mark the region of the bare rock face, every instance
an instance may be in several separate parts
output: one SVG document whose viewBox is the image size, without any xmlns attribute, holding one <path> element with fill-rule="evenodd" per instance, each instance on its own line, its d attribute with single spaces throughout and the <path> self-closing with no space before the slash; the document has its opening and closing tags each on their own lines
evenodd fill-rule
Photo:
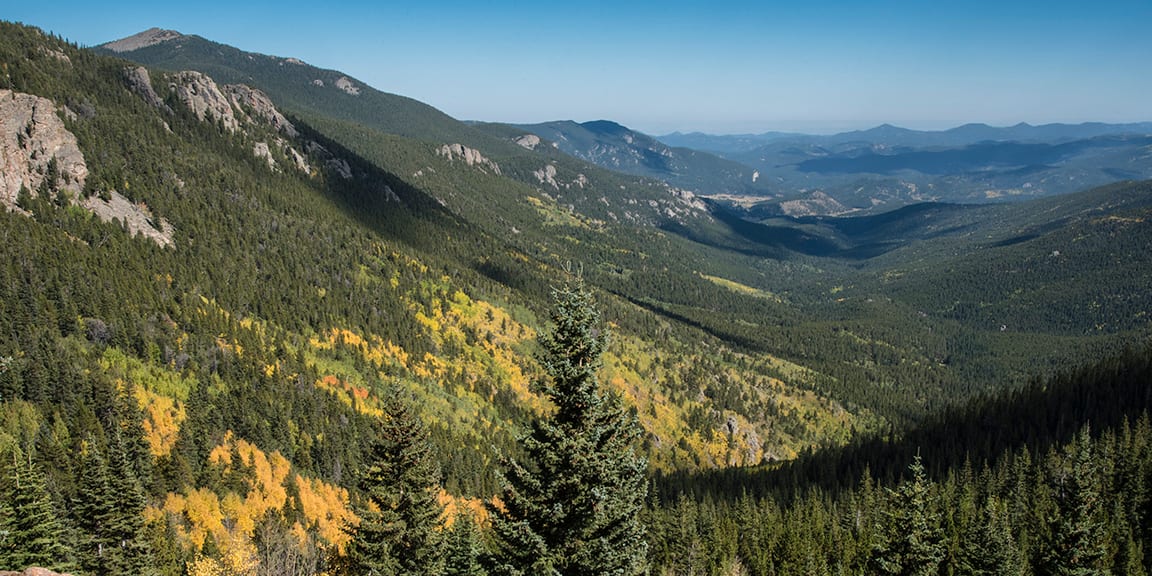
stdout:
<svg viewBox="0 0 1152 576">
<path fill-rule="evenodd" d="M 142 48 L 181 38 L 182 36 L 179 32 L 157 28 L 152 28 L 143 32 L 112 42 L 104 44 L 103 47 L 109 50 L 120 53 L 133 51 Z"/>
<path fill-rule="evenodd" d="M 351 95 L 360 95 L 360 88 L 353 83 L 349 78 L 343 76 L 335 81 L 335 86 L 339 89 Z"/>
<path fill-rule="evenodd" d="M 49 164 L 54 158 L 58 175 L 55 186 L 70 193 L 74 202 L 90 210 L 105 221 L 120 220 L 132 234 L 140 234 L 164 246 L 172 244 L 172 226 L 162 219 L 157 224 L 146 206 L 133 204 L 115 191 L 110 192 L 108 202 L 95 196 L 80 201 L 89 170 L 75 137 L 66 127 L 57 114 L 57 106 L 49 99 L 0 89 L 0 204 L 14 209 L 21 186 L 35 193 L 49 174 Z"/>
<path fill-rule="evenodd" d="M 297 169 L 303 172 L 307 175 L 312 175 L 312 169 L 303 155 L 294 148 L 289 146 L 287 149 L 288 156 L 292 159 Z"/>
<path fill-rule="evenodd" d="M 278 171 L 278 167 L 267 143 L 263 142 L 257 142 L 254 146 L 253 152 L 256 157 L 266 160 L 268 167 L 274 171 Z"/>
<path fill-rule="evenodd" d="M 245 85 L 226 85 L 223 90 L 228 96 L 237 109 L 245 111 L 251 115 L 264 120 L 274 127 L 278 131 L 294 139 L 298 134 L 296 128 L 275 106 L 267 95 L 261 91 Z"/>
<path fill-rule="evenodd" d="M 147 103 L 157 108 L 165 111 L 171 114 L 172 111 L 163 101 L 154 90 L 151 81 L 149 73 L 146 68 L 139 66 L 128 66 L 124 72 L 125 80 L 132 91 L 143 98 Z"/>
<path fill-rule="evenodd" d="M 58 573 L 44 568 L 36 567 L 29 567 L 22 572 L 16 571 L 0 571 L 0 576 L 71 576 L 70 574 L 62 573 Z"/>
<path fill-rule="evenodd" d="M 104 200 L 97 196 L 92 196 L 82 201 L 81 205 L 94 213 L 105 222 L 118 221 L 133 235 L 138 235 L 153 241 L 164 248 L 173 244 L 173 228 L 167 220 L 155 218 L 147 206 L 143 204 L 134 204 L 124 196 L 115 191 L 111 191 L 108 195 L 110 200 Z"/>
<path fill-rule="evenodd" d="M 541 184 L 546 184 L 550 185 L 555 189 L 559 189 L 559 184 L 556 180 L 557 171 L 554 165 L 549 164 L 533 172 L 533 174 Z"/>
<path fill-rule="evenodd" d="M 171 78 L 171 87 L 181 102 L 188 106 L 200 120 L 209 120 L 221 122 L 227 131 L 234 132 L 239 128 L 239 122 L 229 100 L 211 78 L 199 72 L 191 71 L 185 71 L 174 74 Z"/>
<path fill-rule="evenodd" d="M 533 134 L 526 134 L 515 139 L 514 142 L 518 145 L 529 150 L 533 150 L 540 144 L 541 140 L 539 137 Z"/>
<path fill-rule="evenodd" d="M 454 144 L 444 144 L 437 152 L 438 155 L 445 157 L 452 162 L 458 158 L 463 160 L 469 166 L 478 167 L 482 172 L 487 172 L 486 168 L 492 170 L 495 174 L 500 175 L 501 171 L 499 165 L 493 161 L 485 157 L 477 150 L 456 143 Z"/>
<path fill-rule="evenodd" d="M 57 106 L 50 100 L 32 95 L 0 89 L 0 205 L 14 207 L 21 187 L 25 187 L 33 193 L 41 186 L 48 172 L 49 163 L 54 159 L 60 176 L 56 183 L 60 188 L 71 192 L 74 197 L 79 197 L 88 174 L 88 169 L 74 135 L 68 131 L 57 113 Z"/>
</svg>

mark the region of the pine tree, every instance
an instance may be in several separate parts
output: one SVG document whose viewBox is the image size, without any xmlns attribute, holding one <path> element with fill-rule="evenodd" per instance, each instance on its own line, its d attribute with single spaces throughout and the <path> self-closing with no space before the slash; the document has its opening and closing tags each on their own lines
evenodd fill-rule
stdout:
<svg viewBox="0 0 1152 576">
<path fill-rule="evenodd" d="M 66 543 L 66 528 L 61 521 L 45 485 L 43 477 L 35 464 L 15 448 L 10 455 L 11 462 L 5 482 L 0 487 L 0 567 L 19 569 L 35 566 L 61 571 L 66 571 L 74 567 L 73 552 Z"/>
<path fill-rule="evenodd" d="M 550 398 L 556 409 L 547 416 L 536 418 L 521 441 L 530 465 L 503 458 L 504 469 L 500 499 L 491 503 L 496 571 L 511 574 L 569 575 L 614 574 L 628 576 L 644 572 L 647 561 L 647 545 L 640 515 L 646 496 L 645 461 L 634 453 L 633 445 L 641 432 L 635 415 L 625 409 L 619 396 L 601 390 L 596 376 L 608 338 L 590 293 L 580 280 L 554 291 L 553 331 L 540 339 L 544 351 L 539 359 L 550 379 L 537 383 L 537 391 Z"/>
<path fill-rule="evenodd" d="M 1065 576 L 1093 576 L 1107 573 L 1105 566 L 1108 542 L 1106 537 L 1101 500 L 1101 490 L 1096 458 L 1094 457 L 1090 432 L 1086 427 L 1079 434 L 1071 451 L 1072 464 L 1069 469 L 1058 471 L 1056 480 L 1058 513 L 1053 531 L 1040 566 L 1041 573 Z"/>
<path fill-rule="evenodd" d="M 81 443 L 80 454 L 79 487 L 73 507 L 74 520 L 81 532 L 79 548 L 81 566 L 86 572 L 100 574 L 109 572 L 107 555 L 112 554 L 113 544 L 103 530 L 109 521 L 109 511 L 114 505 L 114 496 L 110 483 L 108 466 L 92 437 Z"/>
<path fill-rule="evenodd" d="M 128 455 L 120 435 L 116 433 L 111 450 L 111 461 L 106 461 L 94 438 L 89 438 L 81 447 L 82 476 L 74 510 L 77 524 L 83 532 L 81 561 L 85 570 L 97 574 L 141 573 L 153 564 L 150 547 L 145 536 L 144 514 L 146 499 L 130 465 Z"/>
<path fill-rule="evenodd" d="M 407 401 L 393 401 L 385 417 L 379 437 L 371 446 L 370 465 L 361 478 L 358 485 L 374 508 L 366 504 L 356 507 L 360 523 L 346 529 L 352 538 L 347 551 L 348 572 L 355 574 L 411 576 L 439 574 L 442 566 L 441 550 L 437 525 L 443 510 L 436 497 L 440 481 L 440 471 L 426 430 Z"/>
<path fill-rule="evenodd" d="M 459 514 L 448 531 L 445 555 L 445 576 L 485 576 L 486 572 L 480 561 L 483 548 L 479 530 L 474 519 L 471 514 Z"/>
<path fill-rule="evenodd" d="M 904 482 L 897 491 L 891 494 L 893 502 L 886 527 L 887 535 L 876 543 L 871 560 L 872 573 L 906 576 L 927 576 L 937 574 L 945 555 L 942 532 L 931 509 L 931 484 L 927 478 L 918 454 L 909 468 L 912 475 L 911 480 Z"/>
</svg>

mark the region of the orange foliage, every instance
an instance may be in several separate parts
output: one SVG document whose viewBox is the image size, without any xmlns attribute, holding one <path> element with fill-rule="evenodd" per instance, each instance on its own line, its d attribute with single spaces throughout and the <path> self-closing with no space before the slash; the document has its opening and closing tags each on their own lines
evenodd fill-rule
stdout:
<svg viewBox="0 0 1152 576">
<path fill-rule="evenodd" d="M 452 495 L 441 488 L 437 495 L 437 499 L 444 511 L 442 518 L 444 527 L 451 527 L 456 520 L 462 513 L 466 513 L 480 525 L 485 525 L 488 521 L 488 512 L 482 500 L 478 499 Z"/>
<path fill-rule="evenodd" d="M 316 386 L 324 390 L 336 393 L 339 399 L 349 406 L 353 406 L 353 399 L 358 400 L 355 405 L 359 412 L 382 418 L 383 412 L 375 398 L 369 400 L 370 392 L 366 387 L 358 386 L 332 375 L 326 375 L 316 382 Z"/>
</svg>

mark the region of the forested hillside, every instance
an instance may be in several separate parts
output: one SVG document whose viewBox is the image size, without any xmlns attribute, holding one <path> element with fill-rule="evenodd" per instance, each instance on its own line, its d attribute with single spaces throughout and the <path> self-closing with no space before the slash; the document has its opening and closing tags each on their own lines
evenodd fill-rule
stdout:
<svg viewBox="0 0 1152 576">
<path fill-rule="evenodd" d="M 0 25 L 0 141 L 5 151 L 0 236 L 0 529 L 0 570 L 39 564 L 80 574 L 338 573 L 364 548 L 349 544 L 361 519 L 368 530 L 396 487 L 378 461 L 400 444 L 418 452 L 433 489 L 423 512 L 469 562 L 482 559 L 488 513 L 499 512 L 500 462 L 540 456 L 517 441 L 525 427 L 555 413 L 544 384 L 554 372 L 542 354 L 554 288 L 580 277 L 610 333 L 596 378 L 622 405 L 646 473 L 661 478 L 649 513 L 650 559 L 673 571 L 682 558 L 700 558 L 695 574 L 737 562 L 729 547 L 687 557 L 672 547 L 701 544 L 735 525 L 674 536 L 666 524 L 697 501 L 673 494 L 700 494 L 718 469 L 763 466 L 736 481 L 764 514 L 792 514 L 790 495 L 806 491 L 817 458 L 780 468 L 778 463 L 841 446 L 856 482 L 855 448 L 931 424 L 941 410 L 1003 393 L 1148 339 L 1150 184 L 1127 183 L 1022 207 L 920 207 L 872 219 L 741 219 L 661 182 L 609 172 L 544 147 L 536 151 L 476 130 L 413 101 L 397 101 L 358 84 L 359 93 L 401 108 L 363 104 L 341 74 L 282 59 L 258 60 L 188 36 L 183 57 L 149 69 L 13 23 Z M 1080 441 L 1098 454 L 1123 433 L 1114 417 Z M 1073 441 L 1066 432 L 1096 418 L 1088 415 L 1056 429 L 1037 428 L 1050 447 Z M 983 451 L 961 444 L 996 470 L 1015 441 Z M 955 462 L 922 454 L 931 481 L 941 483 Z M 818 504 L 840 512 L 847 484 L 838 478 Z M 1110 558 L 1135 558 L 1122 532 L 1109 532 Z M 888 467 L 909 465 L 907 450 L 876 455 Z M 220 55 L 255 62 L 245 69 L 203 62 Z M 1136 543 L 1148 537 L 1141 519 L 1125 520 Z M 743 552 L 740 562 L 755 574 L 771 572 Z M 325 97 L 303 98 L 315 78 L 324 82 Z M 1039 484 L 1051 467 L 1026 470 Z M 880 482 L 897 479 L 874 464 Z"/>
</svg>

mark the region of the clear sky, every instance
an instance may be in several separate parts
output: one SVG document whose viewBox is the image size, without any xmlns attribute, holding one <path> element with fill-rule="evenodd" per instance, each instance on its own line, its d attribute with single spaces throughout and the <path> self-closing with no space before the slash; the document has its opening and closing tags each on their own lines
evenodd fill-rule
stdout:
<svg viewBox="0 0 1152 576">
<path fill-rule="evenodd" d="M 918 129 L 941 129 L 969 122 L 1005 125 L 1021 122 L 1152 121 L 1152 0 L 960 0 L 756 1 L 548 0 L 299 2 L 295 1 L 103 2 L 86 0 L 15 1 L 0 9 L 0 18 L 35 25 L 83 45 L 95 45 L 157 26 L 197 35 L 250 51 L 302 59 L 313 65 L 341 70 L 379 89 L 416 98 L 461 119 L 512 122 L 610 119 L 651 134 L 679 131 L 746 133 L 779 130 L 825 133 L 889 123 Z"/>
</svg>

